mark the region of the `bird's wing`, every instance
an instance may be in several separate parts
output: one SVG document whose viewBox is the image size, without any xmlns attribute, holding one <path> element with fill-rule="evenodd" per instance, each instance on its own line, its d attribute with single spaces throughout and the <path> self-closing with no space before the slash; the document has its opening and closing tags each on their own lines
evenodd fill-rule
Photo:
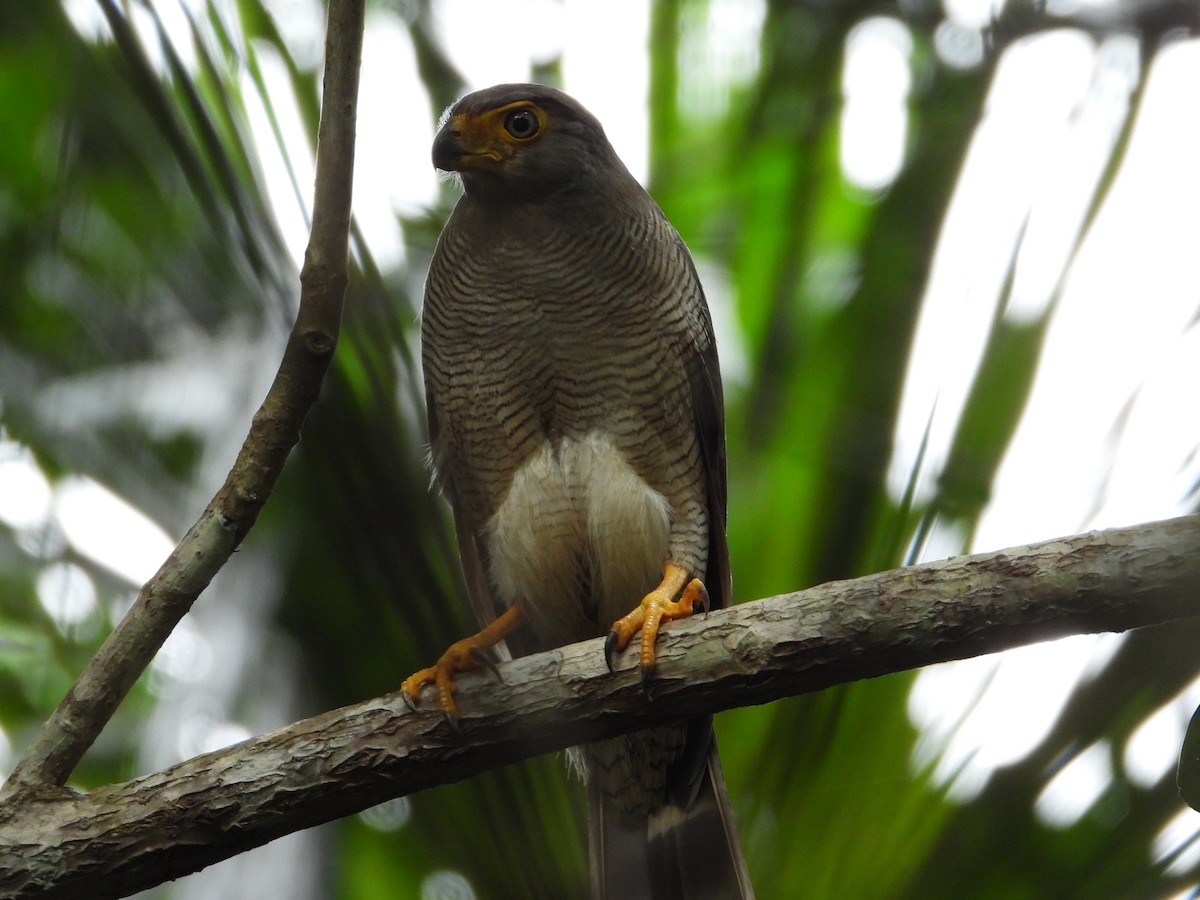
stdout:
<svg viewBox="0 0 1200 900">
<path fill-rule="evenodd" d="M 712 608 L 722 608 L 731 602 L 731 578 L 726 531 L 727 482 L 722 387 L 715 343 L 706 311 L 704 321 L 707 332 L 707 342 L 687 359 L 691 403 L 708 484 L 709 510 L 709 540 L 707 570 L 703 578 Z M 687 735 L 682 756 L 672 767 L 667 791 L 674 805 L 686 811 L 690 808 L 711 780 L 707 772 L 711 758 L 715 760 L 715 746 L 711 714 L 686 721 Z M 727 816 L 728 801 L 722 797 L 721 812 Z M 692 270 L 696 291 L 700 290 L 698 278 Z"/>
<path fill-rule="evenodd" d="M 439 486 L 452 508 L 458 545 L 469 601 L 479 626 L 483 627 L 494 620 L 503 611 L 492 596 L 485 545 L 482 540 L 480 525 L 469 514 L 466 504 L 460 503 L 453 475 L 455 468 L 454 462 L 446 458 L 438 424 L 436 402 L 427 390 L 426 403 L 431 453 Z"/>
<path fill-rule="evenodd" d="M 732 602 L 732 590 L 726 531 L 727 499 L 727 474 L 722 385 L 715 342 L 710 319 L 705 316 L 709 342 L 688 360 L 689 385 L 696 429 L 702 452 L 702 460 L 706 470 L 709 505 L 709 538 L 707 570 L 704 580 L 713 608 L 722 608 Z"/>
</svg>

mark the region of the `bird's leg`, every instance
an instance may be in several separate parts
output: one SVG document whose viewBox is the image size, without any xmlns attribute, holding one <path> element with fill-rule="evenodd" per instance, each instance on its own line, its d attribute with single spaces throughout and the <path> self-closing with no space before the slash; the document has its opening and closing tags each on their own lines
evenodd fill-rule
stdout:
<svg viewBox="0 0 1200 900">
<path fill-rule="evenodd" d="M 423 687 L 431 682 L 435 686 L 440 707 L 452 723 L 458 720 L 458 711 L 454 698 L 457 688 L 453 677 L 459 673 L 487 667 L 496 673 L 496 667 L 489 655 L 489 650 L 519 627 L 523 619 L 520 607 L 514 605 L 476 634 L 451 644 L 434 665 L 419 671 L 405 679 L 400 688 L 406 703 L 413 709 Z"/>
<path fill-rule="evenodd" d="M 613 624 L 605 643 L 605 656 L 609 669 L 613 670 L 613 655 L 626 647 L 636 633 L 641 632 L 640 664 L 643 683 L 652 677 L 656 663 L 655 656 L 655 645 L 659 629 L 662 623 L 692 615 L 696 608 L 707 609 L 708 601 L 707 590 L 698 578 L 689 579 L 688 571 L 672 562 L 664 565 L 664 576 L 658 587 L 645 596 L 637 607 Z M 673 599 L 678 594 L 679 600 Z"/>
</svg>

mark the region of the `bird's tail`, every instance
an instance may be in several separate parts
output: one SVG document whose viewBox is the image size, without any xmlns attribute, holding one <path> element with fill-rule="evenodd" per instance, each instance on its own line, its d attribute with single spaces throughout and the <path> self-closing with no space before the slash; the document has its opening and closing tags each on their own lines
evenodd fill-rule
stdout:
<svg viewBox="0 0 1200 900">
<path fill-rule="evenodd" d="M 622 815 L 611 799 L 589 784 L 591 877 L 593 900 L 751 900 L 754 896 L 729 803 L 714 741 L 695 796 L 686 808 L 671 802 L 639 822 Z"/>
</svg>

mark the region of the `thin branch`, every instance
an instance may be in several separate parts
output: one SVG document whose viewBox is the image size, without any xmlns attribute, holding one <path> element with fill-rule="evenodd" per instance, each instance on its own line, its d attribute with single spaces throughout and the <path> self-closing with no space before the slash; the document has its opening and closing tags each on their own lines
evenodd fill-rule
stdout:
<svg viewBox="0 0 1200 900">
<path fill-rule="evenodd" d="M 0 807 L 0 895 L 6 897 L 95 898 L 121 896 L 191 872 L 285 834 L 364 809 L 370 805 L 587 740 L 722 709 L 761 703 L 838 684 L 1075 633 L 1120 631 L 1200 614 L 1200 515 L 906 568 L 758 601 L 669 625 L 659 642 L 659 668 L 649 693 L 642 689 L 633 651 L 625 653 L 615 674 L 607 673 L 599 639 L 504 663 L 499 684 L 486 673 L 461 676 L 458 698 L 465 737 L 457 736 L 431 704 L 411 714 L 395 693 L 331 712 L 126 783 L 68 797 L 30 796 Z"/>
<path fill-rule="evenodd" d="M 271 493 L 308 412 L 316 400 L 337 341 L 347 280 L 347 257 L 355 135 L 355 120 L 363 25 L 363 0 L 335 0 L 329 7 L 323 111 L 319 134 L 312 230 L 301 276 L 301 304 L 279 370 L 224 485 L 151 580 L 144 585 L 134 605 L 113 631 L 43 727 L 6 782 L 0 797 L 63 785 L 172 630 L 245 537 Z"/>
</svg>

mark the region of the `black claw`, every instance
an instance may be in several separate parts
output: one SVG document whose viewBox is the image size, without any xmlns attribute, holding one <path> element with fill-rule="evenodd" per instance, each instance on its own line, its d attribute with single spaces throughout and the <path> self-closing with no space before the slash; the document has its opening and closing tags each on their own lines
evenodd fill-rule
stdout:
<svg viewBox="0 0 1200 900">
<path fill-rule="evenodd" d="M 647 688 L 653 680 L 656 666 L 653 662 L 647 665 L 642 665 L 640 672 L 641 680 L 641 684 L 643 688 Z"/>
<path fill-rule="evenodd" d="M 615 648 L 618 638 L 616 631 L 610 631 L 605 641 L 604 650 L 604 655 L 607 667 L 611 674 L 614 670 L 614 660 Z"/>
<path fill-rule="evenodd" d="M 469 651 L 471 656 L 478 664 L 487 669 L 493 674 L 497 681 L 503 681 L 495 660 L 491 653 L 477 648 L 473 648 Z"/>
<path fill-rule="evenodd" d="M 403 690 L 401 692 L 403 701 L 410 712 L 417 712 L 417 706 L 406 690 Z"/>
<path fill-rule="evenodd" d="M 465 734 L 461 726 L 459 718 L 449 712 L 445 712 L 444 717 L 445 721 L 458 738 L 465 739 Z"/>
<path fill-rule="evenodd" d="M 709 594 L 707 589 L 701 582 L 700 594 L 701 592 L 701 612 L 706 615 L 711 606 Z"/>
</svg>

